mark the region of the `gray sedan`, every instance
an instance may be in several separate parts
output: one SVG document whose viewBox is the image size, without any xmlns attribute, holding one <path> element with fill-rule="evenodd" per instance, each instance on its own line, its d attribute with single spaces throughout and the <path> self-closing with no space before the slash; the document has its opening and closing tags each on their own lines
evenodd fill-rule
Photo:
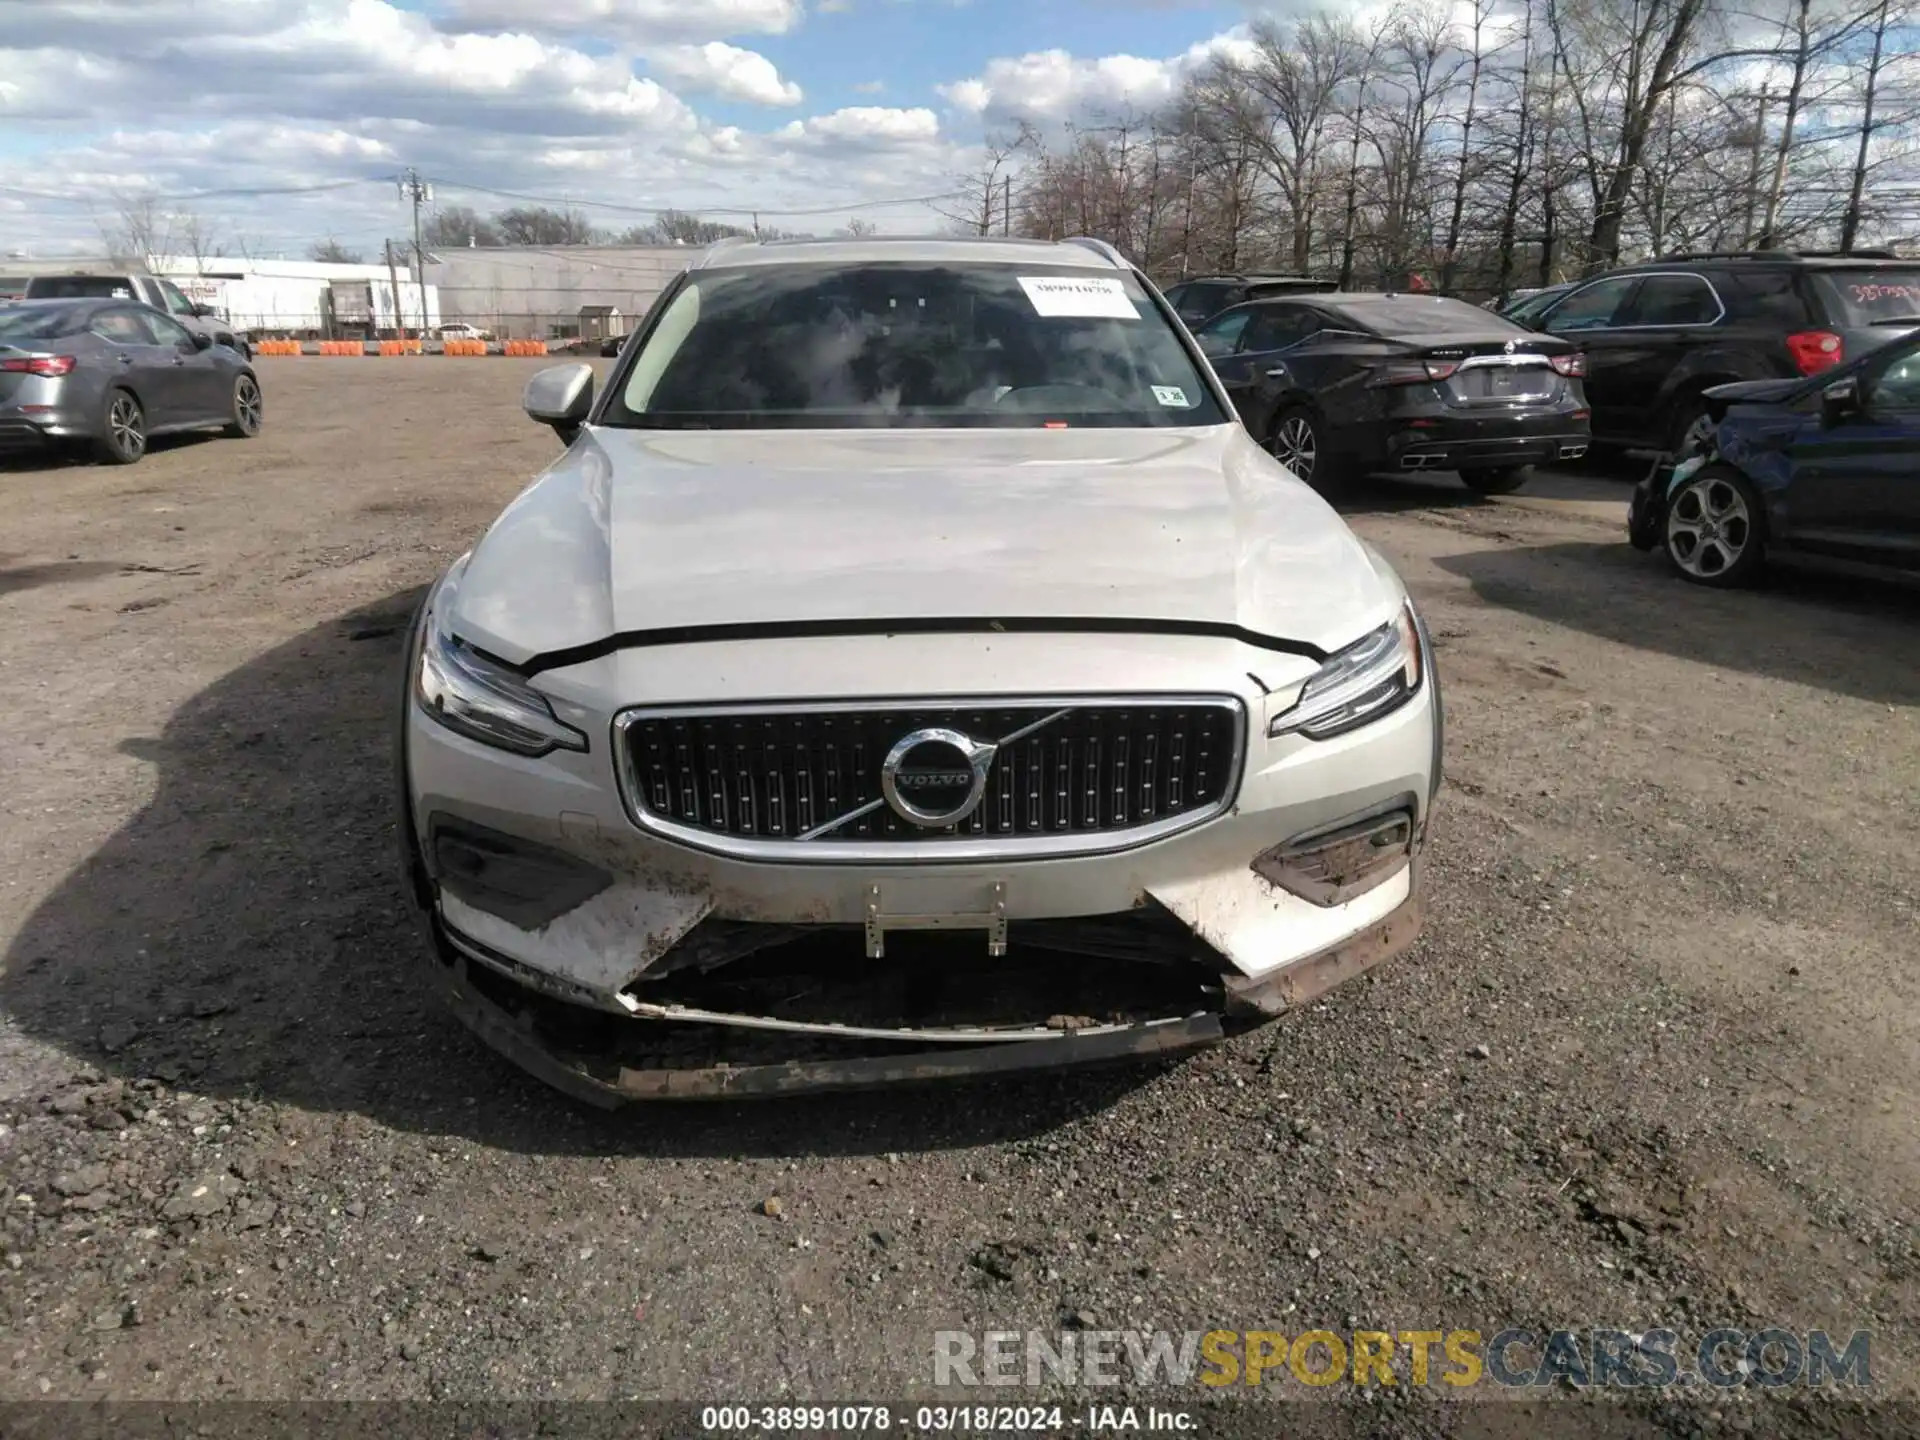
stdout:
<svg viewBox="0 0 1920 1440">
<path fill-rule="evenodd" d="M 216 428 L 241 439 L 258 435 L 264 417 L 259 381 L 247 359 L 237 351 L 191 331 L 158 309 L 125 300 L 82 299 L 23 302 L 0 311 L 0 448 L 87 448 L 103 463 L 132 464 L 142 457 L 152 436 Z"/>
</svg>

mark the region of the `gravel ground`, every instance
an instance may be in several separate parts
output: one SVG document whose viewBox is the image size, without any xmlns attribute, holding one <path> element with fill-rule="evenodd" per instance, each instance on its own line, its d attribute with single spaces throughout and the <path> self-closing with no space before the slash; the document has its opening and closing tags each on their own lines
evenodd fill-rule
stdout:
<svg viewBox="0 0 1920 1440">
<path fill-rule="evenodd" d="M 1448 777 L 1432 855 L 1432 920 L 1415 952 L 1303 1013 L 1173 1068 L 735 1108 L 648 1108 L 610 1117 L 570 1106 L 479 1047 L 414 984 L 415 943 L 391 877 L 385 713 L 403 622 L 422 587 L 555 450 L 516 409 L 524 362 L 263 360 L 266 435 L 165 445 L 134 469 L 16 467 L 2 473 L 0 893 L 0 1399 L 897 1399 L 931 1394 L 932 1331 L 943 1328 L 1387 1329 L 1870 1330 L 1879 1391 L 1910 1400 L 1920 1325 L 1913 1207 L 1919 1190 L 1920 595 L 1806 576 L 1740 596 L 1686 588 L 1624 543 L 1620 481 L 1549 476 L 1515 500 L 1486 503 L 1445 484 L 1380 489 L 1354 505 L 1354 524 L 1399 563 L 1435 631 L 1449 704 Z M 1740 1393 L 1698 1406 L 1547 1401 L 1541 1413 L 1682 1434 L 1695 1423 L 1795 1436 L 1860 1424 L 1913 1434 L 1914 1409 L 1860 1418 L 1831 1397 Z M 1542 1433 L 1516 1406 L 1413 1407 L 1340 1388 L 1287 1412 L 1288 1432 L 1384 1433 L 1511 1415 L 1510 1434 Z"/>
</svg>

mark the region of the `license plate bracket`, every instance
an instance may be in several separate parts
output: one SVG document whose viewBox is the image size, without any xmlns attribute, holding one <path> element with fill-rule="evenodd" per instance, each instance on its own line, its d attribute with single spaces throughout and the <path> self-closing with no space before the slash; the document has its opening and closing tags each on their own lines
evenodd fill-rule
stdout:
<svg viewBox="0 0 1920 1440">
<path fill-rule="evenodd" d="M 983 930 L 987 933 L 987 950 L 990 957 L 1004 957 L 1007 947 L 1006 882 L 997 880 L 990 885 L 987 910 L 977 912 L 889 913 L 884 908 L 881 887 L 877 882 L 868 886 L 865 902 L 864 924 L 866 956 L 871 959 L 884 958 L 886 933 L 890 930 L 919 930 L 942 929 Z"/>
</svg>

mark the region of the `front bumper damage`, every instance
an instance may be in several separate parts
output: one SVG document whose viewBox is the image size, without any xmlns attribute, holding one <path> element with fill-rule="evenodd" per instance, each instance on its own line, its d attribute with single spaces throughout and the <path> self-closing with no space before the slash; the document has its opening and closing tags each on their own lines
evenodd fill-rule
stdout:
<svg viewBox="0 0 1920 1440">
<path fill-rule="evenodd" d="M 645 1036 L 639 1062 L 622 1058 L 620 1046 L 605 1044 L 607 1026 L 589 1027 L 573 1045 L 543 1023 L 542 1003 L 578 1004 L 555 996 L 541 974 L 464 937 L 455 937 L 430 909 L 421 907 L 433 986 L 454 1012 L 478 1037 L 545 1083 L 584 1102 L 607 1109 L 639 1100 L 749 1098 L 808 1092 L 845 1091 L 1107 1063 L 1168 1060 L 1218 1043 L 1237 1031 L 1303 1005 L 1410 947 L 1420 931 L 1423 904 L 1416 875 L 1411 894 L 1384 918 L 1358 934 L 1258 981 L 1232 976 L 1219 990 L 1218 1003 L 1187 1014 L 1103 1024 L 1084 1017 L 1052 1017 L 1042 1026 L 913 1030 L 833 1023 L 806 1024 L 690 1007 L 637 1004 L 630 1020 L 648 1028 L 676 1027 L 695 1044 L 655 1046 L 665 1033 Z M 710 1033 L 716 1029 L 736 1029 L 741 1037 L 804 1038 L 825 1043 L 805 1058 L 732 1059 Z M 826 1048 L 851 1051 L 886 1034 L 891 1040 L 828 1058 Z"/>
<path fill-rule="evenodd" d="M 695 853 L 636 834 L 615 808 L 597 823 L 580 808 L 612 789 L 571 782 L 549 801 L 552 768 L 499 759 L 401 707 L 397 832 L 407 893 L 425 934 L 430 984 L 481 1039 L 551 1086 L 597 1107 L 651 1099 L 752 1097 L 879 1087 L 1103 1063 L 1163 1061 L 1211 1045 L 1313 1000 L 1411 946 L 1421 930 L 1423 853 L 1439 772 L 1442 723 L 1437 682 L 1416 705 L 1360 735 L 1312 749 L 1256 756 L 1231 811 L 1176 837 L 1118 855 L 971 865 L 847 866 L 756 864 Z M 559 824 L 534 823 L 541 807 Z"/>
</svg>

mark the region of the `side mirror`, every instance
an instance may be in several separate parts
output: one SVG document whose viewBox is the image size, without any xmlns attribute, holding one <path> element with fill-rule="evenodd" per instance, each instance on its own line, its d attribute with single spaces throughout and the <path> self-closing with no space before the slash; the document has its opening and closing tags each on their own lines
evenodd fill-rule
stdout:
<svg viewBox="0 0 1920 1440">
<path fill-rule="evenodd" d="M 190 332 L 192 344 L 195 350 L 203 351 L 212 347 L 213 337 L 201 331 Z"/>
<path fill-rule="evenodd" d="M 1859 394 L 1857 380 L 1851 376 L 1828 385 L 1821 390 L 1821 415 L 1823 424 L 1829 426 L 1837 425 L 1859 409 Z"/>
<path fill-rule="evenodd" d="M 189 308 L 191 314 L 199 318 L 212 318 L 217 313 L 212 305 L 203 303 L 193 303 Z"/>
<path fill-rule="evenodd" d="M 523 406 L 531 418 L 554 429 L 564 443 L 570 444 L 577 435 L 592 407 L 594 384 L 594 369 L 585 362 L 542 369 L 529 379 L 523 393 Z"/>
</svg>

